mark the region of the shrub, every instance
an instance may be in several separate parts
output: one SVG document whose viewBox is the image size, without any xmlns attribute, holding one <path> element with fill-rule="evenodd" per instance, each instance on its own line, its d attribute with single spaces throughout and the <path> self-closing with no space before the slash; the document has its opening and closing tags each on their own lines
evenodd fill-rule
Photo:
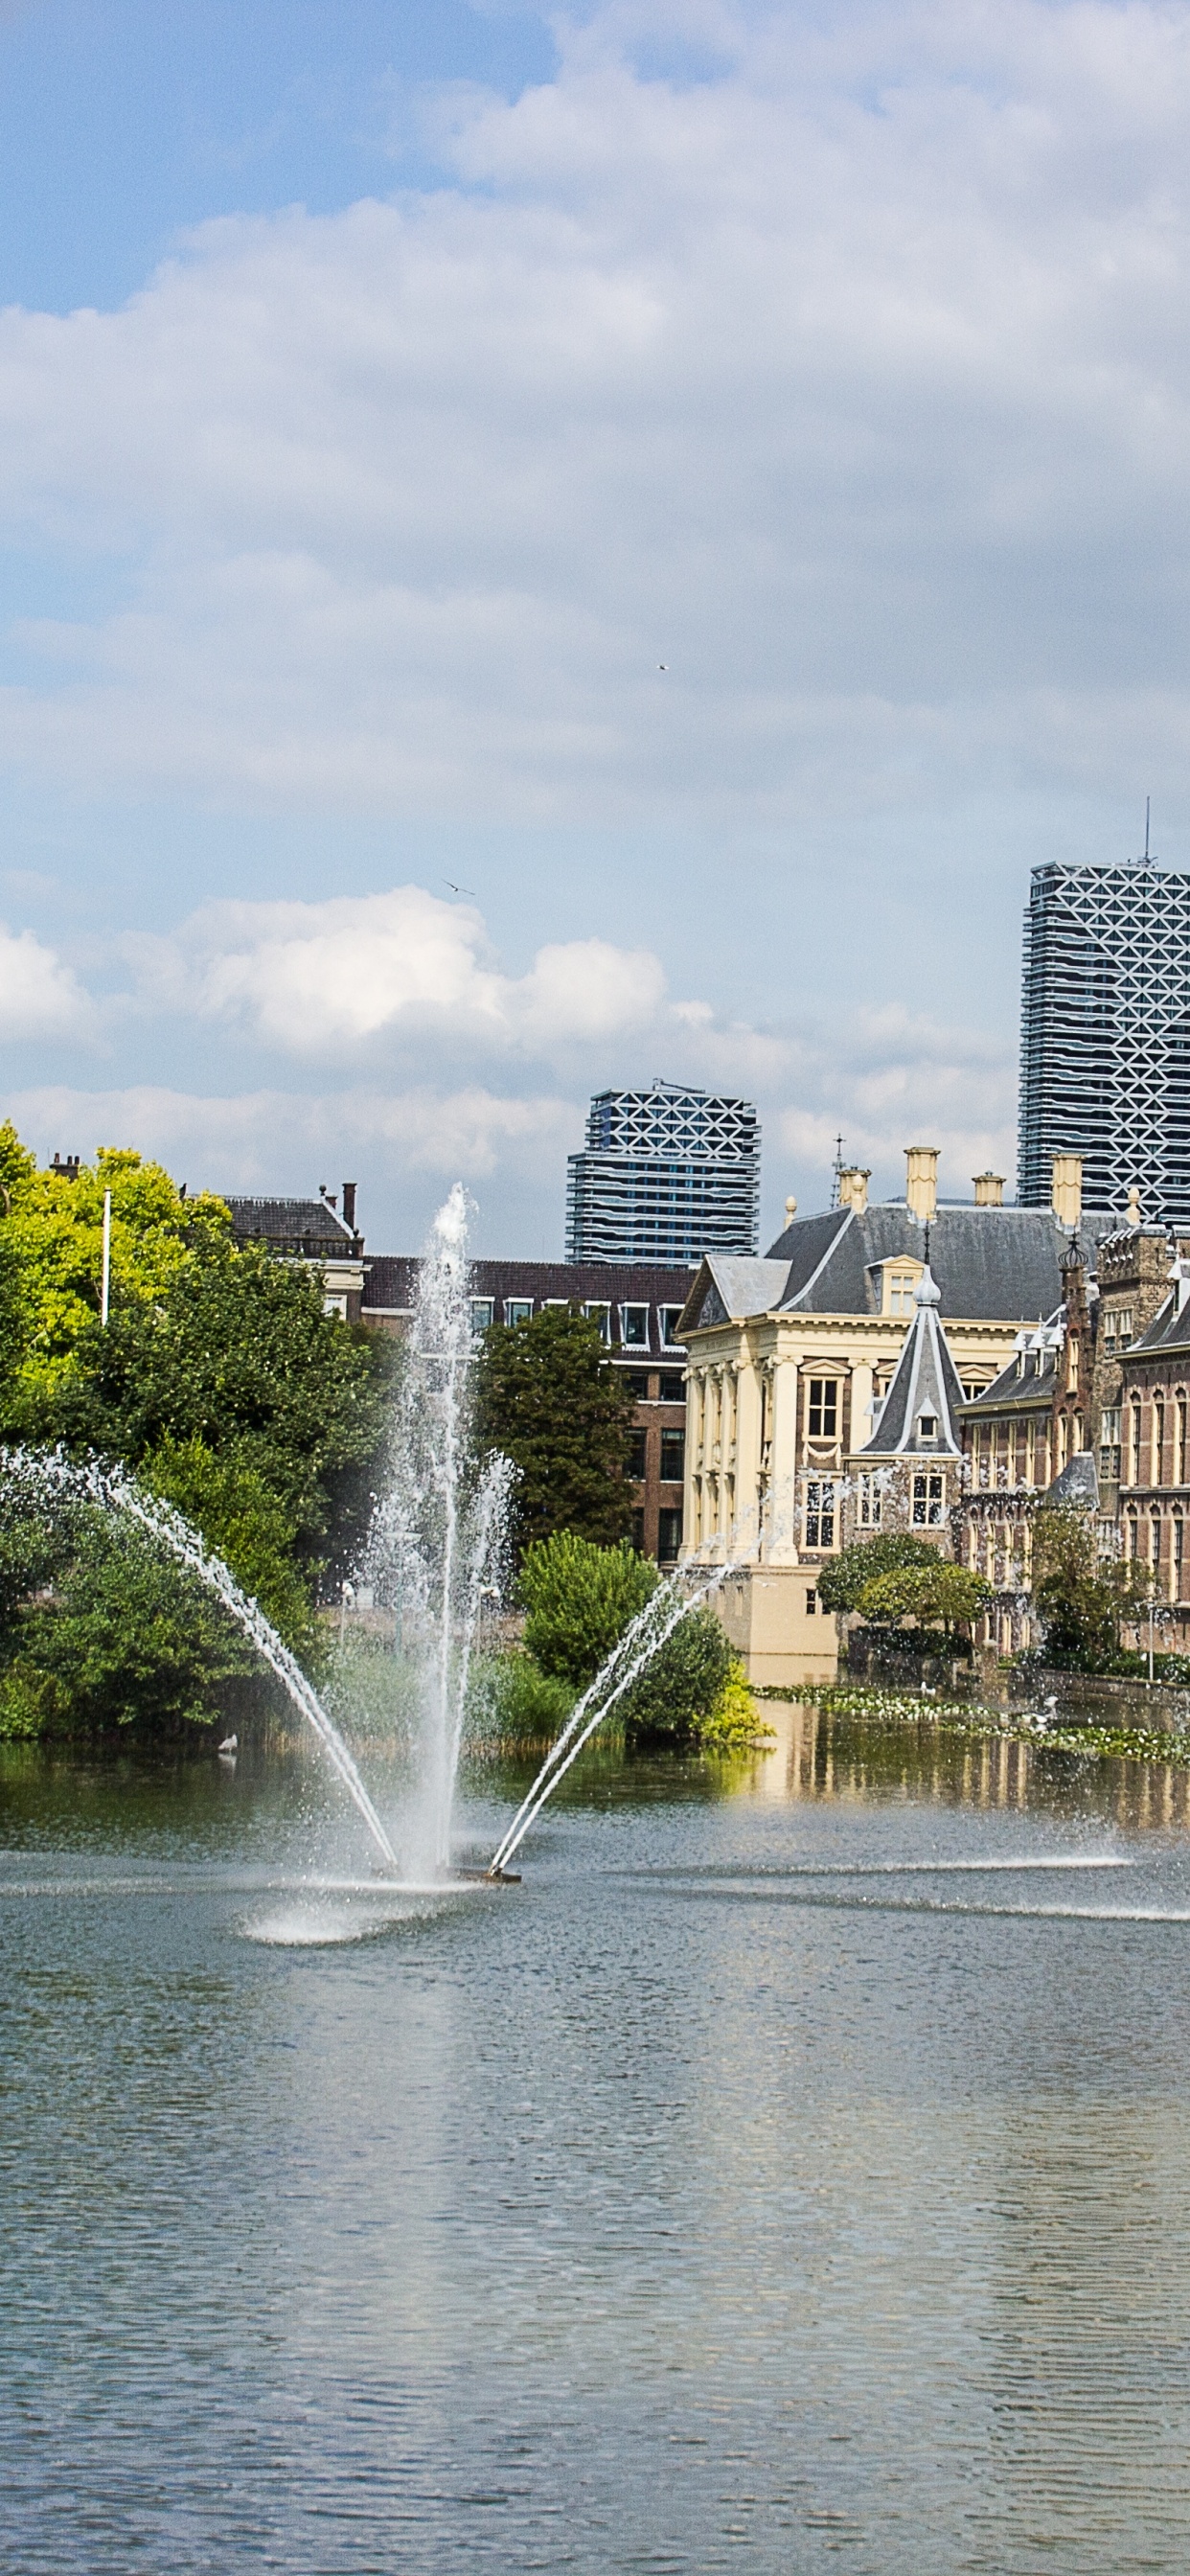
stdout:
<svg viewBox="0 0 1190 2576">
<path fill-rule="evenodd" d="M 712 1717 L 722 1697 L 736 1661 L 724 1630 L 710 1609 L 705 1605 L 685 1616 L 647 1664 L 621 1704 L 627 1742 L 689 1742 Z"/>
<path fill-rule="evenodd" d="M 562 1678 L 544 1673 L 529 1652 L 514 1650 L 493 1659 L 477 1672 L 472 1714 L 468 1723 L 468 1741 L 481 1743 L 485 1736 L 498 1741 L 549 1743 L 559 1734 L 571 1710 L 576 1693 Z"/>
<path fill-rule="evenodd" d="M 520 1589 L 527 1611 L 523 1641 L 542 1671 L 582 1689 L 592 1680 L 621 1635 L 655 1590 L 659 1580 L 656 1566 L 626 1545 L 602 1548 L 568 1530 L 530 1544 L 521 1569 Z"/>
<path fill-rule="evenodd" d="M 908 1617 L 920 1629 L 941 1629 L 948 1638 L 956 1626 L 966 1627 L 985 1612 L 995 1593 L 981 1575 L 939 1557 L 936 1550 L 931 1550 L 931 1564 L 906 1567 L 879 1575 L 865 1586 L 856 1605 L 862 1617 L 876 1625 L 893 1625 Z"/>
</svg>

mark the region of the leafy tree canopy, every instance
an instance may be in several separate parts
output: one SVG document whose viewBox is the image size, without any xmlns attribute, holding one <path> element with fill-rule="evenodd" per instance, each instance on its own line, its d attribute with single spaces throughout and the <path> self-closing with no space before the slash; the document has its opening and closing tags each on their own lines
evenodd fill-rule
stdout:
<svg viewBox="0 0 1190 2576">
<path fill-rule="evenodd" d="M 940 1628 L 949 1636 L 956 1627 L 965 1627 L 982 1615 L 995 1596 L 992 1588 L 981 1575 L 941 1558 L 935 1550 L 930 1550 L 932 1563 L 906 1566 L 875 1576 L 862 1590 L 857 1605 L 862 1617 L 876 1625 L 894 1625 L 907 1618 L 920 1628 Z"/>
<path fill-rule="evenodd" d="M 824 1608 L 833 1613 L 845 1613 L 858 1608 L 861 1593 L 875 1578 L 909 1567 L 929 1567 L 938 1561 L 938 1549 L 929 1541 L 907 1533 L 890 1533 L 852 1544 L 821 1569 L 817 1578 L 817 1593 Z"/>
<path fill-rule="evenodd" d="M 518 1550 L 564 1530 L 601 1545 L 614 1545 L 631 1527 L 632 1496 L 626 1477 L 635 1400 L 624 1373 L 610 1365 L 596 1324 L 569 1307 L 550 1307 L 517 1326 L 493 1326 L 483 1338 L 477 1371 L 477 1430 L 482 1443 L 507 1455 L 521 1471 L 514 1506 Z"/>
<path fill-rule="evenodd" d="M 1047 1505 L 1038 1510 L 1033 1523 L 1033 1593 L 1044 1629 L 1046 1656 L 1056 1664 L 1092 1670 L 1119 1655 L 1121 1623 L 1147 1602 L 1148 1588 L 1143 1569 L 1132 1560 L 1101 1556 L 1092 1515 L 1071 1506 Z"/>
<path fill-rule="evenodd" d="M 656 1590 L 659 1578 L 656 1566 L 622 1542 L 614 1547 L 600 1547 L 573 1532 L 567 1530 L 529 1544 L 521 1567 L 520 1590 L 526 1606 L 525 1645 L 543 1671 L 582 1689 L 593 1679 L 627 1626 Z"/>
<path fill-rule="evenodd" d="M 113 1311 L 125 1300 L 150 1301 L 165 1297 L 181 1274 L 230 1239 L 230 1216 L 223 1201 L 209 1194 L 187 1199 L 163 1168 L 131 1150 L 100 1149 L 93 1167 L 81 1167 L 74 1179 L 39 1168 L 9 1121 L 0 1126 L 0 1240 L 11 1280 L 15 1399 L 43 1403 L 71 1371 L 76 1344 L 100 1309 L 104 1192 L 112 1191 L 111 1296 Z"/>
</svg>

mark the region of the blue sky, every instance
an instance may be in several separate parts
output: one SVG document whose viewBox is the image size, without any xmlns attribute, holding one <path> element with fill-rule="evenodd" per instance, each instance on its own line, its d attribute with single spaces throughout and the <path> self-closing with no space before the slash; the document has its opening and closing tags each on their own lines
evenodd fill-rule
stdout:
<svg viewBox="0 0 1190 2576">
<path fill-rule="evenodd" d="M 7 825 L 0 857 L 0 1098 L 43 1153 L 138 1141 L 195 1184 L 287 1189 L 355 1175 L 372 1246 L 407 1248 L 457 1173 L 476 1196 L 482 1250 L 558 1251 L 566 1163 L 591 1089 L 664 1074 L 756 1096 L 764 1116 L 766 1227 L 789 1192 L 822 1202 L 836 1133 L 892 1189 L 906 1143 L 937 1142 L 956 1195 L 988 1161 L 1012 1174 L 1020 920 L 1030 866 L 1051 855 L 1115 860 L 1139 849 L 1147 791 L 1164 861 L 1190 866 L 1190 737 L 1186 660 L 1190 10 L 1088 0 L 812 8 L 594 0 L 580 13 L 485 6 L 0 3 L 0 746 Z"/>
</svg>

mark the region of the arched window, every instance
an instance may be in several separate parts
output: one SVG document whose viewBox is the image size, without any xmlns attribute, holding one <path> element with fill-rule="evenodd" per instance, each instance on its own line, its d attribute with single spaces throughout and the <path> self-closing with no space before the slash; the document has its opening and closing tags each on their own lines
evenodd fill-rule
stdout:
<svg viewBox="0 0 1190 2576">
<path fill-rule="evenodd" d="M 1141 1408 L 1139 1399 L 1134 1398 L 1129 1408 L 1128 1475 L 1128 1482 L 1133 1485 L 1139 1484 L 1140 1478 L 1141 1424 Z"/>
<path fill-rule="evenodd" d="M 1169 1596 L 1171 1601 L 1180 1602 L 1183 1597 L 1185 1524 L 1181 1513 L 1174 1513 L 1171 1526 L 1171 1542 L 1169 1568 Z"/>
</svg>

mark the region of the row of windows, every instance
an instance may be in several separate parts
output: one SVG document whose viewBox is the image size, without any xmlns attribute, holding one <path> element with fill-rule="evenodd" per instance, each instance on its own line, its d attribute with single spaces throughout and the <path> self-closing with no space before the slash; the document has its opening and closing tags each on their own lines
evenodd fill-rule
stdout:
<svg viewBox="0 0 1190 2576">
<path fill-rule="evenodd" d="M 632 1350 L 650 1348 L 650 1308 L 648 1302 L 624 1302 L 616 1308 L 608 1301 L 584 1301 L 582 1313 L 598 1324 L 604 1343 L 610 1347 L 616 1338 L 612 1315 L 618 1315 L 618 1339 L 621 1347 Z M 660 1348 L 680 1350 L 679 1325 L 683 1309 L 676 1305 L 658 1307 Z M 478 1337 L 497 1321 L 497 1300 L 493 1297 L 472 1297 L 471 1304 L 472 1332 Z M 531 1321 L 536 1306 L 533 1298 L 507 1298 L 503 1300 L 503 1322 L 511 1328 Z M 542 1307 L 570 1306 L 571 1300 L 554 1298 L 540 1301 Z"/>
<path fill-rule="evenodd" d="M 680 1482 L 684 1475 L 685 1437 L 683 1428 L 663 1428 L 660 1435 L 660 1477 L 662 1481 Z M 639 1482 L 647 1475 L 648 1426 L 638 1426 L 633 1432 L 629 1458 L 629 1476 Z"/>
<path fill-rule="evenodd" d="M 839 1497 L 837 1480 L 830 1478 L 807 1479 L 804 1515 L 804 1544 L 808 1550 L 829 1551 L 835 1547 Z M 943 1469 L 930 1469 L 912 1473 L 910 1501 L 911 1521 L 915 1528 L 941 1528 L 945 1520 L 946 1482 Z M 866 1534 L 880 1529 L 882 1501 L 881 1490 L 876 1476 L 860 1477 L 857 1504 L 857 1525 Z"/>
</svg>

